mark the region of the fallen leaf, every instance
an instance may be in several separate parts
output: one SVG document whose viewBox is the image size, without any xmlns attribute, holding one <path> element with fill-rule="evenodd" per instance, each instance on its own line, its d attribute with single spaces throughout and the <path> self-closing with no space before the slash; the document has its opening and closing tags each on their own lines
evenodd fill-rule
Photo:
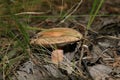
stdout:
<svg viewBox="0 0 120 80">
<path fill-rule="evenodd" d="M 92 76 L 94 80 L 107 80 L 105 79 L 109 80 L 107 79 L 111 77 L 108 75 L 112 72 L 112 68 L 108 66 L 102 65 L 94 65 L 96 66 L 89 67 L 89 71 L 91 76 Z"/>
</svg>

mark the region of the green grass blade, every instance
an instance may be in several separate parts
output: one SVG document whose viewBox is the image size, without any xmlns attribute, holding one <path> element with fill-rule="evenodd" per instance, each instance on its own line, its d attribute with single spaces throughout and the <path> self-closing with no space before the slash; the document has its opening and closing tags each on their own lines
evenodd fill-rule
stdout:
<svg viewBox="0 0 120 80">
<path fill-rule="evenodd" d="M 17 24 L 19 29 L 22 34 L 24 39 L 24 43 L 27 45 L 29 42 L 29 34 L 27 33 L 27 29 L 24 24 L 20 23 L 20 22 L 17 17 L 13 15 L 13 18 Z"/>
<path fill-rule="evenodd" d="M 91 25 L 92 24 L 104 1 L 104 0 L 101 0 L 96 10 L 95 10 L 95 12 L 94 12 L 94 9 L 95 9 L 96 5 L 98 3 L 97 0 L 94 1 L 96 3 L 93 4 L 93 7 L 90 15 L 92 15 L 92 16 L 90 16 L 90 18 L 87 26 L 87 29 L 89 29 Z M 99 0 L 98 1 L 99 1 Z M 93 13 L 94 12 L 94 13 Z"/>
</svg>

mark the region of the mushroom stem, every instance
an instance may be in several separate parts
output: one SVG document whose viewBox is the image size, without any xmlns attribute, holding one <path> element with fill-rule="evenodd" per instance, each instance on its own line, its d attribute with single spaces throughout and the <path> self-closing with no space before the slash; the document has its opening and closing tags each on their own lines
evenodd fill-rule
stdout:
<svg viewBox="0 0 120 80">
<path fill-rule="evenodd" d="M 62 49 L 57 49 L 53 51 L 52 50 L 51 59 L 52 63 L 57 64 L 57 65 L 61 62 L 62 62 L 64 58 L 63 51 Z"/>
</svg>

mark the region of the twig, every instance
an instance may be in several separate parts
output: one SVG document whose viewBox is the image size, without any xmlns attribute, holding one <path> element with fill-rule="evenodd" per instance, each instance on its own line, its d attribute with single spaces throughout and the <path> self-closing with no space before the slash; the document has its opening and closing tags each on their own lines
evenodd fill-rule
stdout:
<svg viewBox="0 0 120 80">
<path fill-rule="evenodd" d="M 22 15 L 26 14 L 27 15 L 39 15 L 49 13 L 51 11 L 46 11 L 48 12 L 23 12 L 15 14 L 16 15 Z"/>
<path fill-rule="evenodd" d="M 76 4 L 72 6 L 66 13 L 63 17 L 67 16 L 71 11 L 72 13 L 72 11 L 76 5 Z"/>
<path fill-rule="evenodd" d="M 82 60 L 84 54 L 84 50 L 83 46 L 85 42 L 85 39 L 82 44 L 82 48 L 80 54 L 79 62 L 79 66 L 81 66 Z"/>
<path fill-rule="evenodd" d="M 101 36 L 96 39 L 99 39 L 103 38 L 110 39 L 120 40 L 120 38 L 119 37 L 111 36 Z"/>
<path fill-rule="evenodd" d="M 80 1 L 74 10 L 69 14 L 61 21 L 60 22 L 59 24 L 62 23 L 74 13 L 79 7 L 83 1 L 84 0 L 80 0 Z"/>
</svg>

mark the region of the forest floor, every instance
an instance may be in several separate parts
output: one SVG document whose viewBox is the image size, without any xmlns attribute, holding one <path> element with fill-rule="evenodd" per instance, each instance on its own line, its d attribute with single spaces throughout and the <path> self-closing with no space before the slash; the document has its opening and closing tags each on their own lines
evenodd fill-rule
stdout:
<svg viewBox="0 0 120 80">
<path fill-rule="evenodd" d="M 97 7 L 92 7 L 95 2 L 95 0 L 64 0 L 66 1 L 60 0 L 57 1 L 53 0 L 40 0 L 42 1 L 36 0 L 25 1 L 23 0 L 19 1 L 11 0 L 0 1 L 0 9 L 1 7 L 0 16 L 0 72 L 0 80 L 64 80 L 120 80 L 120 0 L 105 0 L 97 14 L 97 15 L 90 14 L 91 10 L 96 10 L 98 6 L 102 0 L 95 4 Z M 64 53 L 60 57 L 64 56 L 65 60 L 58 64 L 54 64 L 51 59 L 51 53 L 56 47 L 48 48 L 44 46 L 34 46 L 30 44 L 31 39 L 38 33 L 45 30 L 53 28 L 70 28 L 75 30 L 82 34 L 83 38 L 71 44 L 67 44 L 62 48 Z M 91 17 L 96 17 L 92 20 L 90 20 Z M 70 34 L 74 34 L 71 31 Z M 46 35 L 50 36 L 49 34 Z"/>
</svg>

